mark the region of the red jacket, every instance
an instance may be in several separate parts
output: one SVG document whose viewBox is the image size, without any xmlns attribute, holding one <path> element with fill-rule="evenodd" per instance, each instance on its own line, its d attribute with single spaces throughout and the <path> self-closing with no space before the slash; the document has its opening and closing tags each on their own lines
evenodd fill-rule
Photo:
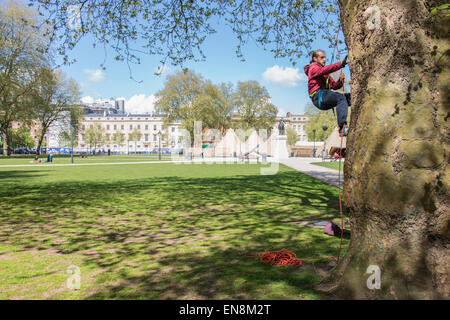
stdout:
<svg viewBox="0 0 450 320">
<path fill-rule="evenodd" d="M 305 73 L 308 77 L 308 92 L 310 95 L 315 91 L 319 89 L 332 89 L 336 90 L 341 88 L 343 84 L 339 79 L 336 83 L 333 79 L 329 74 L 334 72 L 344 67 L 341 62 L 334 63 L 334 64 L 323 67 L 317 63 L 314 62 L 309 65 L 306 65 L 304 68 Z M 326 86 L 327 78 L 329 78 L 328 81 L 328 87 Z"/>
</svg>

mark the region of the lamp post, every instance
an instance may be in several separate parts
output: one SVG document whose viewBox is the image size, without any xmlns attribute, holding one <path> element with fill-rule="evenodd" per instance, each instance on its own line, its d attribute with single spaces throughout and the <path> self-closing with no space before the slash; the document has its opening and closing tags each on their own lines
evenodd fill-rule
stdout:
<svg viewBox="0 0 450 320">
<path fill-rule="evenodd" d="M 72 134 L 71 149 L 71 164 L 73 164 L 73 155 L 74 139 L 74 128 L 72 124 L 71 127 Z"/>
<path fill-rule="evenodd" d="M 313 148 L 314 152 L 313 153 L 313 157 L 315 157 L 316 150 L 315 147 L 315 134 L 316 130 L 314 128 L 313 131 Z"/>
<path fill-rule="evenodd" d="M 161 160 L 161 146 L 160 142 L 161 138 L 160 140 L 161 136 L 161 131 L 158 131 L 157 136 L 158 134 L 158 140 L 159 148 L 158 146 L 159 150 L 158 155 L 159 155 L 158 159 Z"/>
<path fill-rule="evenodd" d="M 326 144 L 325 135 L 324 137 L 324 148 L 322 154 L 322 161 L 324 160 L 326 151 Z M 325 133 L 328 128 L 327 126 L 322 126 L 322 128 L 324 132 Z"/>
</svg>

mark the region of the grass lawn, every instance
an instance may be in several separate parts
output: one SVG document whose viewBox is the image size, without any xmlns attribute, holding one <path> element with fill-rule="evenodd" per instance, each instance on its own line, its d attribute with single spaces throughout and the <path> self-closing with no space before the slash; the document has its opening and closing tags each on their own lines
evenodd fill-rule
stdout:
<svg viewBox="0 0 450 320">
<path fill-rule="evenodd" d="M 328 168 L 336 170 L 339 170 L 339 161 L 328 162 L 324 161 L 325 162 L 314 162 L 310 163 L 312 164 Z M 343 173 L 344 162 L 345 161 L 341 161 L 341 170 Z"/>
<path fill-rule="evenodd" d="M 338 189 L 282 165 L 277 175 L 260 175 L 261 164 L 181 164 L 157 163 L 134 165 L 35 167 L 0 168 L 0 299 L 320 299 L 322 295 L 313 289 L 320 279 L 316 271 L 326 266 L 327 262 L 307 264 L 297 269 L 262 265 L 256 257 L 246 257 L 246 254 L 285 249 L 295 252 L 299 258 L 314 258 L 326 255 L 337 255 L 340 239 L 325 235 L 322 230 L 306 227 L 309 222 L 339 218 Z M 80 268 L 81 286 L 79 290 L 69 289 L 66 284 L 69 276 L 66 269 L 73 264 Z M 348 247 L 348 240 L 344 239 L 344 249 Z"/>
<path fill-rule="evenodd" d="M 86 158 L 82 158 L 79 156 L 74 156 L 74 164 L 97 163 L 126 162 L 158 161 L 158 155 L 150 155 L 128 154 L 130 155 L 93 156 L 91 155 Z M 41 163 L 33 163 L 34 155 L 23 155 L 21 156 L 12 156 L 8 157 L 0 156 L 0 166 L 5 165 L 24 165 L 45 166 L 50 165 L 44 162 L 47 160 L 47 155 L 42 155 L 38 158 L 41 160 Z M 70 164 L 71 160 L 70 155 L 58 155 L 53 157 L 53 164 Z M 161 160 L 172 160 L 172 155 L 161 155 Z M 184 160 L 184 157 L 176 155 L 174 155 L 173 158 L 179 158 L 180 160 Z"/>
</svg>

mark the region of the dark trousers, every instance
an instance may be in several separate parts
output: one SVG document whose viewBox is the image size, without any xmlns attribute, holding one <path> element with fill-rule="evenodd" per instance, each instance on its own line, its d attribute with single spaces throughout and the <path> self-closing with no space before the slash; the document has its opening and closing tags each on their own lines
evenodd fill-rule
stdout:
<svg viewBox="0 0 450 320">
<path fill-rule="evenodd" d="M 348 107 L 351 105 L 350 93 L 341 94 L 328 89 L 321 89 L 322 91 L 321 103 L 320 108 L 318 102 L 319 95 L 319 91 L 313 96 L 312 101 L 315 106 L 321 110 L 328 110 L 332 108 L 336 107 L 338 125 L 341 127 L 345 124 L 347 124 Z"/>
</svg>

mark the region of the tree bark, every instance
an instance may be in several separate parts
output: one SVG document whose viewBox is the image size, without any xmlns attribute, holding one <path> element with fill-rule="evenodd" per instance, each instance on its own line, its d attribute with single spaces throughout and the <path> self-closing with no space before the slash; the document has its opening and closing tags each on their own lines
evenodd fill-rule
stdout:
<svg viewBox="0 0 450 320">
<path fill-rule="evenodd" d="M 1 133 L 2 134 L 3 150 L 3 156 L 8 156 L 8 138 L 9 140 L 7 129 L 3 129 Z"/>
<path fill-rule="evenodd" d="M 49 128 L 45 126 L 41 124 L 43 126 L 43 130 L 42 128 L 40 136 L 38 142 L 38 144 L 36 150 L 36 155 L 40 155 L 40 149 L 42 145 L 42 143 L 44 139 L 44 137 L 48 129 Z"/>
<path fill-rule="evenodd" d="M 320 287 L 339 298 L 380 299 L 450 299 L 449 266 L 450 213 L 448 208 L 450 173 L 447 169 L 449 145 L 449 68 L 450 64 L 449 19 L 442 14 L 435 18 L 430 18 L 430 8 L 441 5 L 447 1 L 403 0 L 381 1 L 357 0 L 340 0 L 341 21 L 349 53 L 349 64 L 352 81 L 352 109 L 344 174 L 344 203 L 349 216 L 352 235 L 348 252 Z M 380 267 L 380 289 L 369 289 L 367 283 L 370 274 L 365 272 L 371 264 Z M 368 7 L 376 5 L 380 11 L 380 26 L 376 26 L 377 20 L 367 21 L 377 13 L 365 14 Z"/>
</svg>

